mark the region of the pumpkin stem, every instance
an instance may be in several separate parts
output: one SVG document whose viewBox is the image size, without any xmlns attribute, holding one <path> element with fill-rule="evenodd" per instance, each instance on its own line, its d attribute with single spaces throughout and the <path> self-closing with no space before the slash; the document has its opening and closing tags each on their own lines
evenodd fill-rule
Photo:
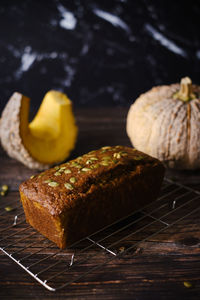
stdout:
<svg viewBox="0 0 200 300">
<path fill-rule="evenodd" d="M 189 77 L 185 77 L 181 79 L 180 86 L 180 90 L 176 93 L 174 94 L 174 98 L 177 99 L 179 99 L 186 102 L 191 100 L 197 97 L 195 95 L 193 92 L 192 82 L 190 78 Z"/>
</svg>

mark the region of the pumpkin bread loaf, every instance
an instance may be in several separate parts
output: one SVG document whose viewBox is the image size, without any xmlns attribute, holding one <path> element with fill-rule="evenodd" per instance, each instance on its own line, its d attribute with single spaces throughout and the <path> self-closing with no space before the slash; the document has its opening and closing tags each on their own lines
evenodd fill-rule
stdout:
<svg viewBox="0 0 200 300">
<path fill-rule="evenodd" d="M 29 223 L 42 234 L 55 243 L 62 249 L 76 241 L 106 226 L 138 209 L 154 200 L 157 196 L 164 176 L 164 167 L 160 161 L 132 148 L 121 146 L 107 146 L 91 152 L 59 166 L 57 166 L 31 178 L 20 185 L 20 194 L 27 221 Z"/>
</svg>

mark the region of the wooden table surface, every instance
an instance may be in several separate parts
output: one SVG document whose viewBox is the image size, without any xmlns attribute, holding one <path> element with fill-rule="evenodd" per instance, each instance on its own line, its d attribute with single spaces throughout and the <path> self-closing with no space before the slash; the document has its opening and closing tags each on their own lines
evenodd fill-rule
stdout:
<svg viewBox="0 0 200 300">
<path fill-rule="evenodd" d="M 199 211 L 187 217 L 183 222 L 166 229 L 164 232 L 145 242 L 139 244 L 137 248 L 120 257 L 115 259 L 101 270 L 97 270 L 91 275 L 61 290 L 54 293 L 47 290 L 38 283 L 7 256 L 0 251 L 0 299 L 86 299 L 200 299 L 200 221 Z M 75 110 L 77 121 L 79 128 L 79 138 L 74 152 L 72 158 L 104 145 L 114 145 L 118 144 L 127 145 L 131 145 L 125 131 L 127 108 L 103 108 L 101 109 L 87 109 Z M 31 176 L 34 173 L 21 164 L 9 158 L 4 151 L 0 147 L 0 184 L 5 184 L 9 185 L 9 192 L 7 196 L 3 198 L 1 196 L 0 201 L 15 200 L 19 198 L 18 191 L 18 187 L 19 183 Z M 167 171 L 167 177 L 182 183 L 200 191 L 200 171 L 190 172 Z M 104 254 L 99 254 L 98 259 L 102 262 L 105 258 Z M 191 282 L 191 288 L 185 287 L 184 282 Z"/>
</svg>

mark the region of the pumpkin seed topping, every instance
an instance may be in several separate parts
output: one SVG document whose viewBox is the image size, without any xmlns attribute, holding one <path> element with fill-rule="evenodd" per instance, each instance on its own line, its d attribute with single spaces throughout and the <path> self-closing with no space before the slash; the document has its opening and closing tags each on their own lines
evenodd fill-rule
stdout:
<svg viewBox="0 0 200 300">
<path fill-rule="evenodd" d="M 89 158 L 86 162 L 86 164 L 90 164 L 94 162 L 90 159 Z"/>
<path fill-rule="evenodd" d="M 104 166 L 108 166 L 109 164 L 109 162 L 107 161 L 102 161 L 100 164 Z"/>
<path fill-rule="evenodd" d="M 95 161 L 99 159 L 96 157 L 91 157 L 90 160 Z"/>
<path fill-rule="evenodd" d="M 114 164 L 117 164 L 119 161 L 115 159 L 113 161 Z"/>
<path fill-rule="evenodd" d="M 95 165 L 91 165 L 91 169 L 96 169 L 101 165 L 97 164 L 93 164 Z"/>
<path fill-rule="evenodd" d="M 35 176 L 35 175 L 33 175 L 29 177 L 31 178 L 29 179 L 33 179 Z"/>
<path fill-rule="evenodd" d="M 127 152 L 121 151 L 119 152 L 121 156 L 127 156 L 129 154 Z"/>
<path fill-rule="evenodd" d="M 71 170 L 69 169 L 67 169 L 63 172 L 66 174 L 70 174 L 71 172 Z"/>
<path fill-rule="evenodd" d="M 43 182 L 45 183 L 50 183 L 51 181 L 51 179 L 48 179 Z"/>
<path fill-rule="evenodd" d="M 82 160 L 82 157 L 80 156 L 75 159 L 77 160 Z"/>
<path fill-rule="evenodd" d="M 54 187 L 58 186 L 59 184 L 59 183 L 52 181 L 48 183 L 49 186 Z"/>
<path fill-rule="evenodd" d="M 13 211 L 11 210 L 15 209 L 10 206 L 6 206 L 8 207 L 5 207 L 5 210 L 8 212 Z"/>
<path fill-rule="evenodd" d="M 73 188 L 73 187 L 70 183 L 66 183 L 64 184 L 65 188 L 66 188 L 70 190 L 74 189 Z"/>
<path fill-rule="evenodd" d="M 114 152 L 113 157 L 119 159 L 121 158 L 121 154 L 119 153 L 115 153 Z"/>
<path fill-rule="evenodd" d="M 106 150 L 112 148 L 109 146 L 105 146 L 100 149 Z"/>
<path fill-rule="evenodd" d="M 107 149 L 105 149 L 100 152 L 103 153 L 107 152 Z"/>
<path fill-rule="evenodd" d="M 72 167 L 81 168 L 83 167 L 78 163 L 74 161 L 71 163 Z"/>
<path fill-rule="evenodd" d="M 65 170 L 66 168 L 66 166 L 64 166 L 59 169 L 61 170 Z"/>
<path fill-rule="evenodd" d="M 111 157 L 109 156 L 106 156 L 102 157 L 102 160 L 111 160 Z"/>
<path fill-rule="evenodd" d="M 58 166 L 55 166 L 54 169 L 57 170 L 61 167 Z"/>
<path fill-rule="evenodd" d="M 55 176 L 60 176 L 61 174 L 61 173 L 57 171 L 57 172 L 54 173 Z"/>
<path fill-rule="evenodd" d="M 92 154 L 96 151 L 94 150 L 93 150 L 88 153 L 88 154 Z"/>
<path fill-rule="evenodd" d="M 69 179 L 71 183 L 75 183 L 76 182 L 76 178 L 74 177 L 72 177 Z"/>
<path fill-rule="evenodd" d="M 73 167 L 80 169 L 82 168 L 82 165 L 78 164 Z"/>
<path fill-rule="evenodd" d="M 81 169 L 81 171 L 86 172 L 90 171 L 92 169 L 88 168 L 85 167 Z"/>
<path fill-rule="evenodd" d="M 145 157 L 141 156 L 137 156 L 133 158 L 135 159 L 133 160 L 141 160 Z"/>
</svg>

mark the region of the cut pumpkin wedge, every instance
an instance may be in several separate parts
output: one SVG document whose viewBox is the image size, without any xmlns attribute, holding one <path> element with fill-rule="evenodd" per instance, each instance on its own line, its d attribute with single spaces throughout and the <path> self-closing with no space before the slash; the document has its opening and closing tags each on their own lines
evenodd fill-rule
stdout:
<svg viewBox="0 0 200 300">
<path fill-rule="evenodd" d="M 60 92 L 52 90 L 46 94 L 36 115 L 32 122 L 29 123 L 29 111 L 30 99 L 19 93 L 14 93 L 8 102 L 2 114 L 0 130 L 1 141 L 4 148 L 10 156 L 19 160 L 30 168 L 45 169 L 51 165 L 62 161 L 66 159 L 74 148 L 77 136 L 77 127 L 75 123 L 75 118 L 72 109 L 72 103 L 66 95 Z"/>
</svg>

